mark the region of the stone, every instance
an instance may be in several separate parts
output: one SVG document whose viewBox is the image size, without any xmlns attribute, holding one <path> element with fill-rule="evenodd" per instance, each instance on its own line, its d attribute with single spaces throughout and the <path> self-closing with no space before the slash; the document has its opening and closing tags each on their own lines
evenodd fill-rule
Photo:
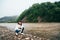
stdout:
<svg viewBox="0 0 60 40">
<path fill-rule="evenodd" d="M 25 40 L 32 40 L 30 39 L 32 38 L 29 37 L 25 38 Z"/>
</svg>

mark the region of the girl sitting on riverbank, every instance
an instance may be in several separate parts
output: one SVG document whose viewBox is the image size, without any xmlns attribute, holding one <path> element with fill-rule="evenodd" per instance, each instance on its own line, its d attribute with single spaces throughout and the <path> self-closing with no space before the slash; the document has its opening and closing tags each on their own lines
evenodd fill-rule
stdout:
<svg viewBox="0 0 60 40">
<path fill-rule="evenodd" d="M 18 24 L 15 29 L 16 35 L 20 34 L 19 33 L 23 34 L 24 28 L 23 23 L 22 25 L 22 21 L 19 21 Z"/>
</svg>

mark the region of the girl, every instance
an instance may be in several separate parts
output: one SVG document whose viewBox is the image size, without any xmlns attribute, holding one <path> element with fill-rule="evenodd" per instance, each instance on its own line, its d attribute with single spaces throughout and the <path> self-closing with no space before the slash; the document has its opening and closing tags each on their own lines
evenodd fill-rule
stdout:
<svg viewBox="0 0 60 40">
<path fill-rule="evenodd" d="M 19 21 L 18 24 L 15 29 L 15 31 L 17 36 L 19 32 L 20 33 L 23 34 L 24 28 L 23 24 L 22 26 L 22 21 Z"/>
</svg>

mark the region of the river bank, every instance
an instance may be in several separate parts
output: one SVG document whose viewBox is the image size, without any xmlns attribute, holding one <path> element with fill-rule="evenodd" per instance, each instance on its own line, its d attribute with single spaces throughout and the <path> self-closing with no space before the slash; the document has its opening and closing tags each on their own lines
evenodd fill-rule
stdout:
<svg viewBox="0 0 60 40">
<path fill-rule="evenodd" d="M 10 30 L 7 29 L 7 28 L 0 26 L 0 40 L 47 40 L 49 39 L 38 37 L 39 36 L 35 36 L 31 34 L 26 34 L 22 35 L 20 34 L 18 35 L 20 36 L 16 37 L 14 32 Z"/>
<path fill-rule="evenodd" d="M 25 35 L 22 35 L 22 39 L 20 39 L 21 37 L 20 38 L 21 35 L 18 36 L 20 37 L 16 37 L 15 34 L 15 32 L 13 31 L 12 30 L 14 30 L 16 24 L 17 23 L 0 23 L 1 27 L 0 25 L 0 40 L 30 40 L 28 39 L 33 40 L 60 40 L 60 23 L 23 23 L 25 27 L 24 34 Z M 10 29 L 11 29 L 11 30 L 10 30 Z"/>
</svg>

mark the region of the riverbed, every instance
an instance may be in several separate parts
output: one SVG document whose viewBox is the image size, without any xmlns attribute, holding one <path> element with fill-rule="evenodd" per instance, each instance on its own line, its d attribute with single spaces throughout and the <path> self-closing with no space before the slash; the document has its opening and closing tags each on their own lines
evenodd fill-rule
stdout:
<svg viewBox="0 0 60 40">
<path fill-rule="evenodd" d="M 43 30 L 46 31 L 55 31 L 59 29 L 60 29 L 60 23 L 23 23 L 25 30 L 32 30 L 43 31 Z M 3 26 L 9 29 L 10 30 L 14 31 L 14 30 L 17 25 L 17 23 L 0 23 L 0 26 Z"/>
<path fill-rule="evenodd" d="M 37 36 L 49 38 L 56 40 L 55 39 L 60 39 L 60 23 L 23 23 L 25 30 L 24 29 L 25 33 L 30 33 Z M 17 23 L 0 23 L 0 26 L 3 26 L 12 31 L 14 31 L 15 27 L 16 27 Z M 56 38 L 56 37 L 57 37 L 58 38 Z"/>
</svg>

